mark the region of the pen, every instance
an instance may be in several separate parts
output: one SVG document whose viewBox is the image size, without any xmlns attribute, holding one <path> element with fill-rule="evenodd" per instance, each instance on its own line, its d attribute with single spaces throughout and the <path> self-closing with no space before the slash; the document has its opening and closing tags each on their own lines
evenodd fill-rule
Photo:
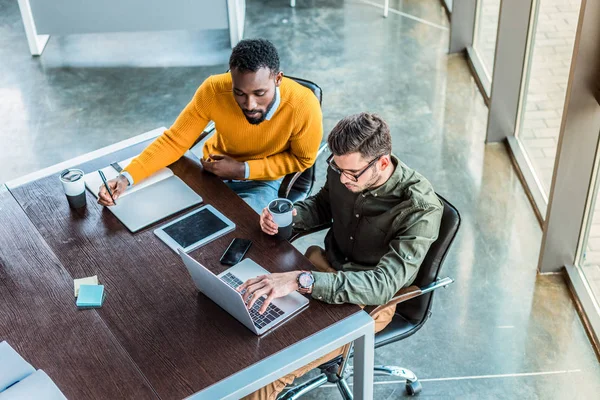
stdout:
<svg viewBox="0 0 600 400">
<path fill-rule="evenodd" d="M 107 183 L 106 177 L 102 171 L 102 170 L 98 170 L 98 172 L 102 180 L 104 185 L 107 190 L 113 201 L 114 205 L 116 205 L 113 195 Z"/>
</svg>

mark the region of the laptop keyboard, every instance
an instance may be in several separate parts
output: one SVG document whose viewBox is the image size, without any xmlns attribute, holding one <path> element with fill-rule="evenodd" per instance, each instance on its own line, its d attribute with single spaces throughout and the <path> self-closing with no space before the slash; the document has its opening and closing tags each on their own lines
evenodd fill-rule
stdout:
<svg viewBox="0 0 600 400">
<path fill-rule="evenodd" d="M 262 315 L 258 312 L 262 305 L 265 297 L 262 297 L 257 299 L 252 308 L 248 310 L 251 317 L 255 325 L 258 329 L 262 328 L 285 313 L 278 307 L 273 304 L 269 304 L 266 310 Z M 220 278 L 231 287 L 235 289 L 243 283 L 243 282 L 229 272 Z M 244 294 L 245 290 L 240 293 Z"/>
</svg>

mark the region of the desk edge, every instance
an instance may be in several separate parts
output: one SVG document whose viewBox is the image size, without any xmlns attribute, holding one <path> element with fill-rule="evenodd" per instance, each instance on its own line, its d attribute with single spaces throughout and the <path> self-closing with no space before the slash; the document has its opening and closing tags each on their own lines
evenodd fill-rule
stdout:
<svg viewBox="0 0 600 400">
<path fill-rule="evenodd" d="M 78 165 L 139 143 L 157 137 L 168 128 L 160 127 L 133 137 L 96 150 L 56 164 L 42 169 L 7 182 L 5 184 L 9 190 L 13 189 L 31 182 L 59 172 L 74 165 Z"/>
<path fill-rule="evenodd" d="M 365 311 L 359 311 L 328 327 L 236 373 L 186 398 L 188 400 L 223 399 L 236 399 L 249 394 L 311 362 L 342 346 L 370 333 L 374 336 L 374 321 Z"/>
</svg>

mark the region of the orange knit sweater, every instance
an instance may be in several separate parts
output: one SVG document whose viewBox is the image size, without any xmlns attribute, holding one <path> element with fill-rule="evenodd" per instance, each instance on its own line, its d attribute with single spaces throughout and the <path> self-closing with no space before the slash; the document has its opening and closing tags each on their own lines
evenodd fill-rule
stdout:
<svg viewBox="0 0 600 400">
<path fill-rule="evenodd" d="M 320 106 L 317 99 L 311 91 L 290 79 L 284 77 L 280 86 L 280 104 L 272 118 L 254 126 L 248 122 L 233 96 L 231 74 L 213 75 L 203 82 L 190 102 L 177 118 L 173 125 L 144 150 L 125 170 L 130 173 L 135 183 L 145 179 L 158 170 L 178 160 L 191 146 L 211 120 L 215 122 L 216 132 L 206 143 L 203 150 L 205 159 L 210 154 L 221 154 L 228 155 L 241 162 L 249 162 L 249 180 L 274 180 L 293 172 L 304 170 L 313 165 L 322 137 L 322 116 Z"/>
</svg>

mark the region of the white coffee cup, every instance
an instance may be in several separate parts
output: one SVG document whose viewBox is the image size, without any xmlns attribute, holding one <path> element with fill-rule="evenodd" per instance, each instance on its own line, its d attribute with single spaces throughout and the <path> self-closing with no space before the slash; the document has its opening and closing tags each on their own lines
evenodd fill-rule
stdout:
<svg viewBox="0 0 600 400">
<path fill-rule="evenodd" d="M 276 236 L 282 239 L 287 239 L 291 236 L 292 230 L 293 212 L 293 204 L 290 200 L 283 198 L 278 198 L 271 201 L 268 206 L 268 209 L 272 216 L 274 221 L 278 226 L 278 232 Z"/>
<path fill-rule="evenodd" d="M 85 186 L 84 173 L 81 169 L 66 169 L 60 173 L 59 178 L 61 182 L 70 207 L 75 208 L 80 208 L 86 205 Z"/>
</svg>

